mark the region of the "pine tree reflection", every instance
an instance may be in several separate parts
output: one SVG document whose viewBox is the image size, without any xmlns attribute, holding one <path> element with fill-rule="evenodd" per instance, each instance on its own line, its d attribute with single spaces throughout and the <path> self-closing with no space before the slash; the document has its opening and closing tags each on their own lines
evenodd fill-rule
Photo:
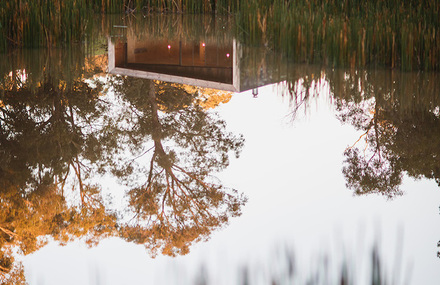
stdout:
<svg viewBox="0 0 440 285">
<path fill-rule="evenodd" d="M 435 179 L 440 186 L 440 125 L 438 93 L 439 88 L 438 81 L 434 74 L 394 74 L 390 72 L 370 72 L 354 71 L 342 73 L 333 72 L 330 78 L 332 90 L 336 99 L 336 103 L 339 119 L 343 122 L 352 124 L 355 128 L 364 132 L 355 144 L 347 149 L 344 154 L 346 158 L 343 173 L 347 181 L 347 186 L 359 194 L 378 193 L 390 198 L 401 194 L 400 185 L 404 174 L 416 178 L 425 177 L 429 179 Z"/>
<path fill-rule="evenodd" d="M 112 101 L 101 94 L 102 86 L 97 82 L 93 88 L 80 78 L 68 82 L 48 76 L 36 84 L 10 77 L 6 79 L 0 87 L 0 207 L 0 262 L 1 278 L 17 283 L 24 278 L 23 269 L 19 262 L 14 262 L 14 251 L 25 255 L 36 251 L 52 239 L 62 244 L 81 238 L 91 247 L 107 236 L 119 236 L 127 240 L 143 244 L 154 254 L 159 250 L 168 255 L 186 254 L 193 242 L 207 239 L 213 230 L 225 225 L 231 217 L 240 215 L 240 209 L 247 199 L 234 190 L 226 189 L 212 174 L 228 166 L 230 151 L 238 156 L 243 145 L 243 138 L 225 131 L 225 123 L 212 112 L 205 109 L 197 92 L 190 92 L 178 86 L 136 79 L 124 78 L 114 81 L 119 100 Z M 132 181 L 128 192 L 129 206 L 136 217 L 129 222 L 123 217 L 119 220 L 114 212 L 107 209 L 100 186 L 91 183 L 91 178 L 108 170 L 123 181 Z M 150 142 L 152 153 L 147 168 L 137 167 L 138 163 Z M 134 185 L 135 177 L 144 176 L 145 183 Z M 121 103 L 117 112 L 113 113 L 116 103 Z M 68 184 L 74 192 L 66 191 Z M 127 159 L 129 163 L 119 164 Z"/>
<path fill-rule="evenodd" d="M 133 113 L 138 124 L 130 134 L 137 146 L 132 148 L 143 154 L 149 147 L 148 143 L 152 141 L 151 154 L 144 170 L 146 180 L 132 188 L 128 193 L 130 206 L 135 214 L 134 222 L 128 223 L 122 227 L 121 234 L 126 240 L 144 244 L 154 256 L 159 249 L 163 254 L 171 255 L 184 254 L 189 253 L 189 246 L 194 242 L 207 239 L 213 230 L 227 223 L 230 217 L 240 215 L 240 209 L 247 199 L 234 191 L 229 191 L 212 176 L 213 172 L 223 169 L 229 164 L 228 153 L 232 151 L 238 157 L 243 143 L 243 139 L 225 131 L 225 122 L 200 107 L 196 94 L 191 94 L 179 86 L 132 78 L 124 78 L 119 86 L 118 90 L 136 109 Z M 133 169 L 133 161 L 120 171 L 124 177 L 129 169 Z"/>
</svg>

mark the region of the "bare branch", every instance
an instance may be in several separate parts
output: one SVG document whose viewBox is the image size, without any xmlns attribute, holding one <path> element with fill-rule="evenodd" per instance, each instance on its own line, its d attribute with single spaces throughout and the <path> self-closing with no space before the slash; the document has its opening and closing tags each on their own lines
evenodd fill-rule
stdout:
<svg viewBox="0 0 440 285">
<path fill-rule="evenodd" d="M 11 237 L 15 236 L 14 237 L 18 235 L 9 230 L 0 226 L 0 230 L 2 231 Z"/>
</svg>

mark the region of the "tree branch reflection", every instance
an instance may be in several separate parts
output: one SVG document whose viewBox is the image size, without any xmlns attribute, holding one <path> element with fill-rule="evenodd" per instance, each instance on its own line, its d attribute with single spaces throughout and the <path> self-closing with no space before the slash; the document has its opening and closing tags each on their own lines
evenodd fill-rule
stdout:
<svg viewBox="0 0 440 285">
<path fill-rule="evenodd" d="M 13 261 L 16 253 L 24 255 L 34 252 L 52 240 L 64 245 L 76 239 L 84 240 L 90 247 L 98 244 L 104 237 L 115 236 L 144 245 L 155 256 L 159 251 L 167 255 L 186 254 L 194 242 L 208 239 L 212 231 L 226 225 L 230 217 L 238 216 L 247 198 L 224 186 L 213 174 L 227 167 L 231 152 L 238 157 L 244 142 L 243 138 L 225 131 L 226 124 L 213 112 L 205 108 L 207 100 L 196 90 L 175 85 L 129 78 L 114 78 L 109 88 L 116 91 L 116 99 L 104 94 L 102 84 L 97 81 L 90 85 L 79 77 L 71 82 L 48 76 L 37 82 L 6 75 L 0 88 L 0 212 L 0 269 L 2 279 L 18 284 L 25 281 L 22 264 Z M 101 186 L 94 181 L 97 176 L 109 172 L 127 184 L 128 214 L 116 213 L 103 198 Z"/>
<path fill-rule="evenodd" d="M 132 102 L 144 101 L 134 113 L 140 116 L 134 120 L 139 122 L 150 116 L 148 125 L 142 125 L 130 136 L 138 138 L 136 150 L 145 153 L 144 149 L 149 149 L 150 136 L 153 142 L 151 158 L 144 164 L 148 165 L 144 170 L 146 181 L 132 188 L 128 193 L 130 206 L 135 214 L 135 224 L 127 223 L 122 230 L 122 236 L 129 241 L 144 244 L 154 255 L 159 250 L 166 255 L 187 254 L 190 245 L 194 242 L 207 239 L 213 230 L 227 223 L 230 217 L 240 215 L 240 208 L 246 201 L 245 197 L 240 195 L 235 191 L 229 191 L 212 176 L 212 172 L 222 170 L 229 164 L 228 153 L 232 151 L 238 156 L 243 144 L 243 138 L 224 131 L 225 123 L 212 114 L 201 108 L 196 94 L 190 94 L 181 87 L 170 84 L 160 84 L 139 79 L 125 78 L 118 89 Z M 133 167 L 131 163 L 125 167 Z"/>
<path fill-rule="evenodd" d="M 395 74 L 383 71 L 354 71 L 352 72 L 335 72 L 330 79 L 336 101 L 338 117 L 344 123 L 349 123 L 362 132 L 355 144 L 347 149 L 344 154 L 346 158 L 343 173 L 347 181 L 347 186 L 354 190 L 356 194 L 378 193 L 390 198 L 403 194 L 400 188 L 404 174 L 414 178 L 422 178 L 435 179 L 440 186 L 439 149 L 440 119 L 438 109 L 440 105 L 437 98 L 438 82 L 434 74 Z"/>
</svg>

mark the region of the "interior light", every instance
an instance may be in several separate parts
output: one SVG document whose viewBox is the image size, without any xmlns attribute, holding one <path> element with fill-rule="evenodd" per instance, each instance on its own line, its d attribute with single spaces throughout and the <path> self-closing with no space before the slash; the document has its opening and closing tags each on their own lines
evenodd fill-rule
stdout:
<svg viewBox="0 0 440 285">
<path fill-rule="evenodd" d="M 202 43 L 202 46 L 205 47 L 205 43 Z"/>
<path fill-rule="evenodd" d="M 229 52 L 228 54 L 227 52 L 226 57 L 228 57 L 229 59 L 230 55 Z"/>
<path fill-rule="evenodd" d="M 171 45 L 168 45 L 168 49 L 171 49 Z"/>
</svg>

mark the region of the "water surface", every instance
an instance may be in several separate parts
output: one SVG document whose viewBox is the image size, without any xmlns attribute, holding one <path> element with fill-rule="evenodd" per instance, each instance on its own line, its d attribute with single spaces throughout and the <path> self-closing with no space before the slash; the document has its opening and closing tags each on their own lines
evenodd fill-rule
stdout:
<svg viewBox="0 0 440 285">
<path fill-rule="evenodd" d="M 344 279 L 357 284 L 371 283 L 375 279 L 400 284 L 436 284 L 440 279 L 438 267 L 440 163 L 439 73 L 401 72 L 396 70 L 342 69 L 294 63 L 264 47 L 246 46 L 234 37 L 230 18 L 154 17 L 137 21 L 112 23 L 109 33 L 82 47 L 17 51 L 1 59 L 1 152 L 0 167 L 2 215 L 1 220 L 2 267 L 12 269 L 3 275 L 17 283 L 25 278 L 31 284 L 228 284 L 289 284 L 293 283 L 332 284 Z"/>
</svg>

